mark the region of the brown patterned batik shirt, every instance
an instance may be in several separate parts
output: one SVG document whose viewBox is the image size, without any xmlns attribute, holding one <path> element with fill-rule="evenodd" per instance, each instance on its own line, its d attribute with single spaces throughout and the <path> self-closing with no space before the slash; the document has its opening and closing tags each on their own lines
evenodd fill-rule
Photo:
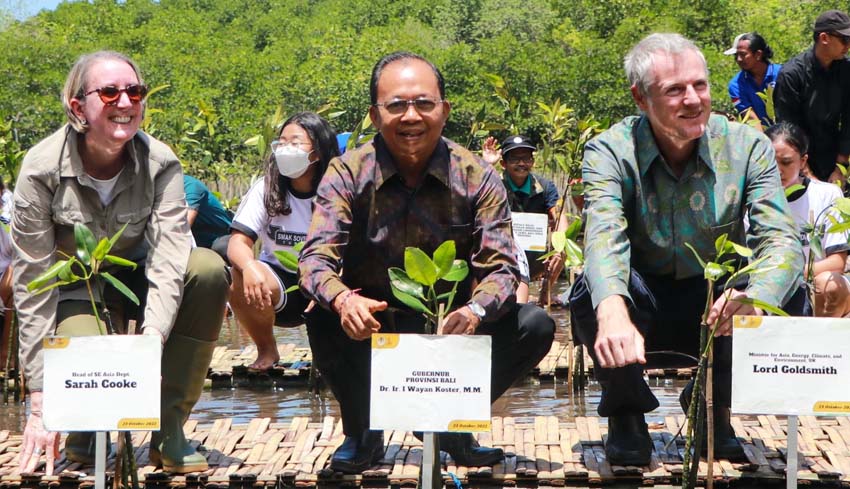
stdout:
<svg viewBox="0 0 850 489">
<path fill-rule="evenodd" d="M 392 294 L 387 273 L 389 267 L 404 268 L 405 247 L 417 247 L 429 255 L 445 240 L 455 240 L 458 258 L 468 261 L 470 276 L 460 285 L 453 305 L 461 306 L 471 299 L 485 308 L 487 321 L 498 318 L 514 300 L 519 274 L 513 250 L 510 213 L 504 187 L 498 173 L 466 149 L 445 138 L 440 141 L 428 163 L 425 176 L 416 189 L 406 187 L 386 146 L 378 134 L 374 140 L 333 160 L 317 191 L 316 205 L 308 237 L 300 258 L 300 286 L 305 294 L 327 309 L 338 294 L 350 289 L 361 289 L 360 294 L 373 299 L 388 301 L 392 307 L 404 307 Z M 437 293 L 450 290 L 446 286 Z"/>
</svg>

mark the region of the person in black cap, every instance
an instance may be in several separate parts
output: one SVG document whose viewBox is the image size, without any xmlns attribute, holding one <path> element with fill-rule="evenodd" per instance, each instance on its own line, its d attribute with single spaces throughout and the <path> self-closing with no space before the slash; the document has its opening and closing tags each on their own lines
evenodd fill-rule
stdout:
<svg viewBox="0 0 850 489">
<path fill-rule="evenodd" d="M 816 20 L 814 26 L 814 44 L 812 48 L 794 57 L 784 65 L 777 78 L 774 95 L 777 122 L 790 122 L 804 129 L 810 140 L 808 165 L 813 175 L 822 181 L 835 181 L 841 179 L 841 173 L 836 166 L 836 162 L 847 163 L 850 152 L 850 62 L 846 57 L 850 43 L 850 17 L 842 11 L 830 10 L 821 14 Z"/>
<path fill-rule="evenodd" d="M 506 138 L 501 145 L 501 164 L 504 170 L 502 177 L 508 196 L 511 212 L 521 212 L 547 214 L 549 219 L 549 227 L 551 231 L 567 229 L 566 215 L 559 212 L 559 196 L 557 188 L 552 181 L 532 172 L 536 147 L 528 137 L 523 135 L 516 135 Z M 563 268 L 563 256 L 555 255 L 545 262 L 538 260 L 543 252 L 525 251 L 529 263 L 531 279 L 539 278 L 544 271 L 548 272 L 550 283 L 556 280 Z M 484 145 L 484 158 L 492 164 L 498 161 L 494 138 L 488 138 Z"/>
</svg>

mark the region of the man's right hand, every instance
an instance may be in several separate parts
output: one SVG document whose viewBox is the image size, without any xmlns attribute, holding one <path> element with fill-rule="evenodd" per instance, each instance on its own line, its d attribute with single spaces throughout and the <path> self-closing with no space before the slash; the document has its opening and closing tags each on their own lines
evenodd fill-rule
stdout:
<svg viewBox="0 0 850 489">
<path fill-rule="evenodd" d="M 361 296 L 354 292 L 348 291 L 340 294 L 333 301 L 333 308 L 340 317 L 341 326 L 347 335 L 354 340 L 364 340 L 380 330 L 381 325 L 373 315 L 374 312 L 385 310 L 389 305 L 384 301 L 377 301 Z"/>
<path fill-rule="evenodd" d="M 628 312 L 628 308 L 622 296 L 617 295 L 606 298 L 597 306 L 597 317 L 598 329 L 594 348 L 600 367 L 605 368 L 623 367 L 635 363 L 645 364 L 644 338 L 632 322 Z"/>
</svg>

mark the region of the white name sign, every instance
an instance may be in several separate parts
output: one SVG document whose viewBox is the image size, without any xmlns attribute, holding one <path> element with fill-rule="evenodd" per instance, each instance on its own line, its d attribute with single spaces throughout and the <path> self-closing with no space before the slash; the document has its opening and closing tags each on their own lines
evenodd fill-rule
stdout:
<svg viewBox="0 0 850 489">
<path fill-rule="evenodd" d="M 850 353 L 847 347 L 850 343 L 850 319 L 827 318 L 735 316 L 733 322 L 733 363 L 732 412 L 744 414 L 816 415 L 850 414 Z"/>
<path fill-rule="evenodd" d="M 545 252 L 547 248 L 548 218 L 547 214 L 531 213 L 513 212 L 511 215 L 512 219 L 513 233 L 515 239 L 520 248 L 525 251 L 534 251 Z"/>
<path fill-rule="evenodd" d="M 391 334 L 373 334 L 371 356 L 371 391 L 370 424 L 372 429 L 383 429 L 440 432 L 444 431 L 473 432 L 490 430 L 491 340 L 490 336 Z"/>
<path fill-rule="evenodd" d="M 43 418 L 45 427 L 52 431 L 158 430 L 160 426 L 160 366 L 161 348 L 159 337 L 144 335 L 110 335 L 103 336 L 69 337 L 55 336 L 44 339 Z"/>
</svg>

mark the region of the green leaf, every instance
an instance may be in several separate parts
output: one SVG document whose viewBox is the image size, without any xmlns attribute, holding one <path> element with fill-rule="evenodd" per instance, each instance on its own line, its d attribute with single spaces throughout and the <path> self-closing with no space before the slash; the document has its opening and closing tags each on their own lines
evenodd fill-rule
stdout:
<svg viewBox="0 0 850 489">
<path fill-rule="evenodd" d="M 288 294 L 294 291 L 299 290 L 299 286 L 300 285 L 296 284 L 289 287 L 285 290 L 285 293 Z"/>
<path fill-rule="evenodd" d="M 411 247 L 406 247 L 404 257 L 405 271 L 410 278 L 419 283 L 426 286 L 433 286 L 437 279 L 438 270 L 434 262 L 424 252 L 417 248 Z"/>
<path fill-rule="evenodd" d="M 107 261 L 115 265 L 131 268 L 133 270 L 137 269 L 137 264 L 134 262 L 117 256 L 111 255 L 107 255 L 103 258 Z"/>
<path fill-rule="evenodd" d="M 109 242 L 108 238 L 102 238 L 98 243 L 92 254 L 92 258 L 97 261 L 102 261 L 108 252 Z"/>
<path fill-rule="evenodd" d="M 828 228 L 827 233 L 843 233 L 850 229 L 850 220 L 845 222 L 841 222 L 834 225 Z"/>
<path fill-rule="evenodd" d="M 745 246 L 740 245 L 731 241 L 727 242 L 729 243 L 737 254 L 743 257 L 747 258 L 751 257 L 753 253 L 750 249 Z"/>
<path fill-rule="evenodd" d="M 53 289 L 54 288 L 74 283 L 70 281 L 66 281 L 58 280 L 42 288 L 35 290 L 31 291 L 34 295 L 38 295 Z"/>
<path fill-rule="evenodd" d="M 405 271 L 397 267 L 390 267 L 388 271 L 391 287 L 404 293 L 424 300 L 425 299 L 422 285 L 411 279 L 405 272 Z"/>
<path fill-rule="evenodd" d="M 570 224 L 565 232 L 565 235 L 567 239 L 575 240 L 578 236 L 581 230 L 582 222 L 580 218 L 575 218 Z"/>
<path fill-rule="evenodd" d="M 294 254 L 288 251 L 282 250 L 278 250 L 273 253 L 278 260 L 285 269 L 293 272 L 298 270 L 298 257 Z"/>
<path fill-rule="evenodd" d="M 822 244 L 821 237 L 816 233 L 810 236 L 809 247 L 810 245 L 810 250 L 814 255 L 816 260 L 823 259 L 825 255 L 824 250 Z"/>
<path fill-rule="evenodd" d="M 778 316 L 789 316 L 786 312 L 779 308 L 763 301 L 758 299 L 746 297 L 736 297 L 731 300 L 737 302 L 744 304 L 749 304 L 771 313 Z"/>
<path fill-rule="evenodd" d="M 91 255 L 97 245 L 96 239 L 86 225 L 78 222 L 74 224 L 75 238 L 77 249 L 77 255 L 81 262 L 87 266 L 89 266 L 91 262 Z"/>
<path fill-rule="evenodd" d="M 447 274 L 451 270 L 456 254 L 456 248 L 454 240 L 447 240 L 440 245 L 435 251 L 433 255 L 433 261 L 437 268 L 438 269 L 437 278 L 441 278 Z"/>
<path fill-rule="evenodd" d="M 73 273 L 72 267 L 76 260 L 68 260 L 60 270 L 59 269 L 58 277 L 60 281 L 70 282 L 74 282 L 82 278 Z"/>
<path fill-rule="evenodd" d="M 27 290 L 31 292 L 40 288 L 56 277 L 57 277 L 61 269 L 66 266 L 68 260 L 59 260 L 47 270 L 27 284 Z"/>
<path fill-rule="evenodd" d="M 403 303 L 415 311 L 423 313 L 430 316 L 434 315 L 420 300 L 393 287 L 392 288 L 392 292 L 395 297 Z"/>
<path fill-rule="evenodd" d="M 710 281 L 715 282 L 720 278 L 727 273 L 728 269 L 719 264 L 714 262 L 710 262 L 705 265 L 704 271 L 704 275 L 705 279 Z"/>
<path fill-rule="evenodd" d="M 836 200 L 833 205 L 841 214 L 846 215 L 850 215 L 850 198 L 843 197 Z"/>
<path fill-rule="evenodd" d="M 705 269 L 706 268 L 706 264 L 699 255 L 697 251 L 688 243 L 685 243 L 685 246 L 690 249 L 698 261 L 701 267 L 701 268 Z"/>
<path fill-rule="evenodd" d="M 106 251 L 108 253 L 112 248 L 118 240 L 125 230 L 129 223 L 130 222 L 127 222 L 109 239 L 109 246 Z"/>
<path fill-rule="evenodd" d="M 552 245 L 552 249 L 555 253 L 559 253 L 564 251 L 566 246 L 567 240 L 567 232 L 556 231 L 552 233 L 550 240 Z"/>
<path fill-rule="evenodd" d="M 565 261 L 565 265 L 569 267 L 575 267 L 580 266 L 584 264 L 583 249 L 574 241 L 570 239 L 567 242 L 565 251 L 566 255 Z"/>
<path fill-rule="evenodd" d="M 464 260 L 454 260 L 454 261 L 449 271 L 442 279 L 449 282 L 460 282 L 465 280 L 469 273 L 468 263 Z"/>
<path fill-rule="evenodd" d="M 786 197 L 786 198 L 798 191 L 806 188 L 803 185 L 799 184 L 794 184 L 787 188 L 785 188 L 784 193 Z"/>
<path fill-rule="evenodd" d="M 124 284 L 118 279 L 109 273 L 107 272 L 102 272 L 99 274 L 103 277 L 111 284 L 120 292 L 128 298 L 133 303 L 138 306 L 140 302 L 137 296 Z"/>
<path fill-rule="evenodd" d="M 306 241 L 301 241 L 299 242 L 293 246 L 293 250 L 300 253 L 303 249 L 306 243 Z"/>
<path fill-rule="evenodd" d="M 715 247 L 716 257 L 720 257 L 725 253 L 727 249 L 727 244 L 726 246 L 728 236 L 725 232 L 717 238 L 715 242 Z"/>
</svg>

